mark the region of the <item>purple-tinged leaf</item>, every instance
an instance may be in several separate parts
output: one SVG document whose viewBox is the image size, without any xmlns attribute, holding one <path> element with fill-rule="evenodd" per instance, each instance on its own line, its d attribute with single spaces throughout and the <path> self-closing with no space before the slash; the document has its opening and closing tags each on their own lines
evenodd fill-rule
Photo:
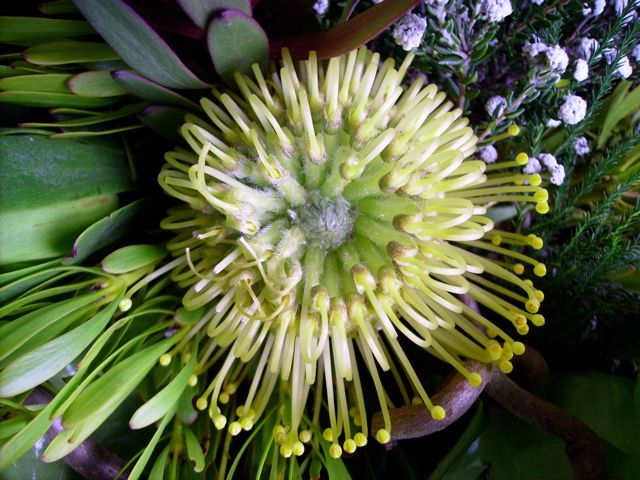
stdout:
<svg viewBox="0 0 640 480">
<path fill-rule="evenodd" d="M 192 110 L 200 110 L 200 107 L 194 102 L 171 90 L 138 75 L 130 71 L 122 70 L 118 70 L 111 73 L 114 80 L 122 87 L 134 95 L 144 100 L 156 103 L 183 107 Z"/>
<path fill-rule="evenodd" d="M 240 10 L 248 16 L 252 16 L 252 9 L 250 0 L 176 0 L 182 9 L 197 26 L 204 30 L 212 14 L 219 10 L 230 9 Z"/>
<path fill-rule="evenodd" d="M 180 108 L 161 106 L 151 106 L 144 109 L 138 116 L 141 123 L 157 133 L 170 140 L 174 143 L 179 143 L 182 141 L 179 130 L 184 122 L 185 116 L 188 112 Z"/>
<path fill-rule="evenodd" d="M 252 18 L 237 10 L 224 10 L 211 20 L 207 33 L 207 44 L 215 69 L 228 85 L 235 85 L 234 76 L 235 72 L 250 73 L 252 64 L 258 63 L 262 69 L 266 68 L 268 62 L 269 42 L 265 33 L 257 22 Z"/>
<path fill-rule="evenodd" d="M 364 45 L 385 30 L 390 25 L 418 4 L 420 0 L 387 0 L 370 8 L 348 21 L 326 30 L 292 37 L 272 40 L 270 48 L 270 54 L 272 58 L 280 58 L 282 48 L 287 47 L 290 51 L 293 58 L 297 60 L 307 60 L 310 51 L 316 51 L 318 59 L 327 59 L 338 56 Z"/>
<path fill-rule="evenodd" d="M 206 88 L 207 84 L 198 78 L 182 61 L 163 39 L 151 28 L 147 22 L 122 0 L 73 0 L 76 6 L 99 34 L 103 37 L 128 65 L 142 75 L 168 88 Z"/>
</svg>

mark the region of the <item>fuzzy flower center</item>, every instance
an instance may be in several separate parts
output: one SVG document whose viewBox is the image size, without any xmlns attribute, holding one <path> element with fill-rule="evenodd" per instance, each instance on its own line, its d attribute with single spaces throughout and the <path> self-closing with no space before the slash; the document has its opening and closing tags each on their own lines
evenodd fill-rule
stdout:
<svg viewBox="0 0 640 480">
<path fill-rule="evenodd" d="M 301 228 L 308 246 L 328 251 L 336 250 L 348 240 L 352 234 L 357 214 L 355 208 L 341 196 L 334 198 L 327 198 L 318 191 L 311 191 L 304 204 L 292 212 L 292 218 Z"/>
</svg>

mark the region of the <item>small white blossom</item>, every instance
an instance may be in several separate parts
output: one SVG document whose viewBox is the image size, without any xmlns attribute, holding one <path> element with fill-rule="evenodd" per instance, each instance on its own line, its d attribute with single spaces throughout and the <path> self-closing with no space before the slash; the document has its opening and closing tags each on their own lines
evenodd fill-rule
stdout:
<svg viewBox="0 0 640 480">
<path fill-rule="evenodd" d="M 449 0 L 424 0 L 424 2 L 426 5 L 435 6 L 443 6 L 448 3 Z"/>
<path fill-rule="evenodd" d="M 563 165 L 556 165 L 555 167 L 550 170 L 550 182 L 555 185 L 560 185 L 563 183 L 565 176 L 565 170 Z"/>
<path fill-rule="evenodd" d="M 542 5 L 544 2 L 544 0 L 531 0 L 532 3 L 538 5 Z"/>
<path fill-rule="evenodd" d="M 616 74 L 621 78 L 625 79 L 629 77 L 632 73 L 632 69 L 631 65 L 627 56 L 624 56 L 620 58 L 616 67 Z"/>
<path fill-rule="evenodd" d="M 539 155 L 539 159 L 546 168 L 551 171 L 554 168 L 558 165 L 558 163 L 556 159 L 552 154 L 546 153 L 542 153 L 540 154 Z"/>
<path fill-rule="evenodd" d="M 383 0 L 372 0 L 374 4 L 377 4 L 382 3 Z"/>
<path fill-rule="evenodd" d="M 605 48 L 603 51 L 604 59 L 605 57 L 605 62 L 609 65 L 612 63 L 615 58 L 617 54 L 617 49 L 615 48 Z"/>
<path fill-rule="evenodd" d="M 485 104 L 485 108 L 487 112 L 490 116 L 500 116 L 504 111 L 507 105 L 507 102 L 505 98 L 501 96 L 494 96 L 489 98 Z"/>
<path fill-rule="evenodd" d="M 585 60 L 589 60 L 592 54 L 599 46 L 599 42 L 595 39 L 587 37 L 583 37 L 585 38 L 581 38 L 579 45 L 576 51 L 577 57 Z"/>
<path fill-rule="evenodd" d="M 546 126 L 550 128 L 554 128 L 560 126 L 562 122 L 558 120 L 551 118 L 547 121 Z"/>
<path fill-rule="evenodd" d="M 582 59 L 578 59 L 576 63 L 573 76 L 575 80 L 579 81 L 583 81 L 588 78 L 589 70 L 588 64 L 586 60 Z"/>
<path fill-rule="evenodd" d="M 606 0 L 595 0 L 594 5 L 594 16 L 599 16 L 603 12 L 606 5 Z"/>
<path fill-rule="evenodd" d="M 547 62 L 550 68 L 562 74 L 566 69 L 569 63 L 569 59 L 564 49 L 558 45 L 550 47 L 544 52 L 547 60 Z"/>
<path fill-rule="evenodd" d="M 513 12 L 512 6 L 510 0 L 482 0 L 482 3 L 480 7 L 480 17 L 493 23 L 497 23 L 502 21 Z"/>
<path fill-rule="evenodd" d="M 559 116 L 561 120 L 567 124 L 572 125 L 576 124 L 583 120 L 586 114 L 587 108 L 587 102 L 579 96 L 573 95 L 568 95 L 564 98 L 564 102 L 559 109 Z"/>
<path fill-rule="evenodd" d="M 635 60 L 636 62 L 640 63 L 640 44 L 638 44 L 632 49 L 631 54 L 631 55 Z"/>
<path fill-rule="evenodd" d="M 498 153 L 495 147 L 491 145 L 487 146 L 479 147 L 477 151 L 477 156 L 486 163 L 494 163 L 498 157 Z"/>
<path fill-rule="evenodd" d="M 329 0 L 317 0 L 313 5 L 313 9 L 317 15 L 322 16 L 328 11 L 329 5 Z"/>
<path fill-rule="evenodd" d="M 426 30 L 427 23 L 425 18 L 415 14 L 409 14 L 400 19 L 395 25 L 392 34 L 395 42 L 402 47 L 405 51 L 409 51 L 418 47 L 420 44 Z"/>
<path fill-rule="evenodd" d="M 586 137 L 582 136 L 581 136 L 574 141 L 574 149 L 577 155 L 582 156 L 586 155 L 590 152 L 590 148 L 589 143 Z"/>
<path fill-rule="evenodd" d="M 583 16 L 588 16 L 592 11 L 592 10 L 588 5 L 587 3 L 583 3 L 583 7 L 584 7 L 582 11 Z"/>
<path fill-rule="evenodd" d="M 523 48 L 523 52 L 531 58 L 535 58 L 538 54 L 546 52 L 549 47 L 545 44 L 536 40 L 532 43 L 530 42 L 526 42 Z"/>
<path fill-rule="evenodd" d="M 524 173 L 529 175 L 533 174 L 538 173 L 541 171 L 541 165 L 538 159 L 534 157 L 529 157 L 528 163 L 525 166 L 523 171 Z"/>
<path fill-rule="evenodd" d="M 627 6 L 630 0 L 614 0 L 613 3 L 614 10 L 619 17 L 623 12 Z M 625 23 L 627 23 L 636 16 L 635 12 L 631 11 L 624 17 Z M 640 5 L 640 0 L 633 0 L 633 7 L 635 8 Z"/>
</svg>

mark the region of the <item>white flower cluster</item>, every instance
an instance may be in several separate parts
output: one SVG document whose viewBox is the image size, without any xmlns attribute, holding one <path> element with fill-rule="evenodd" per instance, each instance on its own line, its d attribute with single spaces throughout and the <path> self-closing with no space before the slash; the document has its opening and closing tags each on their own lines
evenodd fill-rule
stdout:
<svg viewBox="0 0 640 480">
<path fill-rule="evenodd" d="M 578 46 L 576 50 L 576 55 L 580 58 L 585 60 L 589 60 L 594 51 L 599 47 L 599 43 L 596 39 L 585 37 L 581 38 Z"/>
<path fill-rule="evenodd" d="M 317 15 L 322 16 L 328 11 L 329 5 L 329 0 L 317 0 L 313 5 L 313 9 Z"/>
<path fill-rule="evenodd" d="M 565 97 L 564 101 L 559 110 L 559 118 L 565 123 L 571 125 L 575 125 L 584 119 L 587 109 L 587 102 L 579 96 L 570 94 Z"/>
<path fill-rule="evenodd" d="M 546 63 L 549 68 L 560 74 L 564 73 L 569 63 L 569 58 L 564 48 L 563 48 L 558 45 L 550 46 L 539 41 L 536 36 L 533 42 L 526 42 L 523 48 L 523 52 L 532 59 L 541 54 L 544 54 Z"/>
<path fill-rule="evenodd" d="M 595 0 L 593 12 L 594 16 L 599 16 L 604 10 L 606 6 L 606 0 Z"/>
<path fill-rule="evenodd" d="M 484 161 L 486 164 L 495 163 L 498 157 L 498 153 L 495 147 L 491 145 L 487 146 L 479 147 L 476 153 L 477 157 Z"/>
<path fill-rule="evenodd" d="M 622 56 L 619 60 L 616 66 L 616 75 L 623 79 L 628 78 L 632 72 L 632 68 L 629 60 L 627 56 Z"/>
<path fill-rule="evenodd" d="M 542 168 L 540 163 L 538 159 L 535 157 L 529 157 L 528 162 L 525 166 L 523 170 L 524 173 L 528 175 L 534 174 L 540 172 Z"/>
<path fill-rule="evenodd" d="M 487 100 L 485 104 L 485 108 L 489 116 L 494 116 L 498 117 L 502 114 L 507 106 L 507 101 L 504 97 L 500 96 L 493 96 Z"/>
<path fill-rule="evenodd" d="M 405 51 L 409 51 L 418 47 L 421 42 L 427 27 L 427 22 L 425 18 L 415 14 L 408 14 L 402 18 L 396 23 L 392 32 L 392 36 L 395 42 L 402 47 Z"/>
<path fill-rule="evenodd" d="M 480 16 L 481 18 L 493 23 L 498 23 L 502 21 L 513 12 L 513 9 L 510 0 L 481 0 L 482 2 L 480 6 Z"/>
<path fill-rule="evenodd" d="M 546 153 L 541 153 L 539 156 L 539 161 L 542 162 L 550 174 L 550 182 L 555 185 L 560 185 L 563 183 L 565 176 L 565 171 L 564 166 L 558 163 L 556 159 L 552 154 Z"/>
<path fill-rule="evenodd" d="M 638 44 L 632 49 L 631 54 L 631 55 L 635 60 L 636 62 L 640 63 L 640 44 Z"/>
<path fill-rule="evenodd" d="M 576 81 L 580 82 L 585 80 L 588 78 L 589 70 L 588 64 L 586 60 L 581 58 L 576 61 L 576 63 L 573 76 Z"/>
<path fill-rule="evenodd" d="M 581 136 L 574 141 L 574 149 L 575 153 L 579 156 L 583 156 L 589 153 L 590 152 L 590 148 L 589 143 L 586 137 L 582 136 Z"/>
</svg>

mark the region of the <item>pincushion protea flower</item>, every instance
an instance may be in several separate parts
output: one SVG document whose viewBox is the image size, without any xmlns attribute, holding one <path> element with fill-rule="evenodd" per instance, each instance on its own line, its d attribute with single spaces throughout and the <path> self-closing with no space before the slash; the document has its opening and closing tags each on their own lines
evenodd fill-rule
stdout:
<svg viewBox="0 0 640 480">
<path fill-rule="evenodd" d="M 209 365 L 220 359 L 221 365 L 197 400 L 198 409 L 207 409 L 217 429 L 227 427 L 232 436 L 253 427 L 273 395 L 280 398 L 282 424 L 273 431 L 282 456 L 301 455 L 311 433 L 302 427 L 307 403 L 312 405 L 312 425 L 319 422 L 324 395 L 329 420 L 323 436 L 332 443 L 330 454 L 336 457 L 366 444 L 369 433 L 361 380 L 366 371 L 374 383 L 385 426 L 374 434 L 382 444 L 390 439 L 389 399 L 381 381 L 381 372 L 391 370 L 405 402 L 420 400 L 437 420 L 446 417 L 443 407 L 433 404 L 401 346 L 402 336 L 459 370 L 472 385 L 479 385 L 483 378 L 464 369 L 461 358 L 495 363 L 504 373 L 512 370 L 511 357 L 523 353 L 525 346 L 463 301 L 463 294 L 477 301 L 492 317 L 503 317 L 520 334 L 527 334 L 529 324 L 542 325 L 545 319 L 537 313 L 543 294 L 520 276 L 528 262 L 537 276 L 545 275 L 545 266 L 508 246 L 541 248 L 540 237 L 495 230 L 486 207 L 497 202 L 532 202 L 539 213 L 547 212 L 547 192 L 539 187 L 541 177 L 510 171 L 527 162 L 526 154 L 490 165 L 471 158 L 478 141 L 467 121 L 434 85 L 424 86 L 420 77 L 408 89 L 401 84 L 413 55 L 409 55 L 397 70 L 391 58 L 380 64 L 380 55 L 364 48 L 321 63 L 312 52 L 307 61 L 294 63 L 285 49 L 281 66 L 265 78 L 256 65 L 253 76 L 235 75 L 239 92 L 213 90 L 215 99 L 203 98 L 200 102 L 209 120 L 188 116 L 180 132 L 193 151 L 179 149 L 168 153 L 158 180 L 167 193 L 185 203 L 171 210 L 161 226 L 177 233 L 168 246 L 175 259 L 164 268 L 178 285 L 188 289 L 182 301 L 187 310 L 201 309 L 202 315 L 187 337 L 203 340 L 195 374 L 204 376 Z M 220 408 L 249 374 L 253 376 L 233 419 L 224 417 Z M 485 258 L 483 251 L 501 259 Z"/>
</svg>

